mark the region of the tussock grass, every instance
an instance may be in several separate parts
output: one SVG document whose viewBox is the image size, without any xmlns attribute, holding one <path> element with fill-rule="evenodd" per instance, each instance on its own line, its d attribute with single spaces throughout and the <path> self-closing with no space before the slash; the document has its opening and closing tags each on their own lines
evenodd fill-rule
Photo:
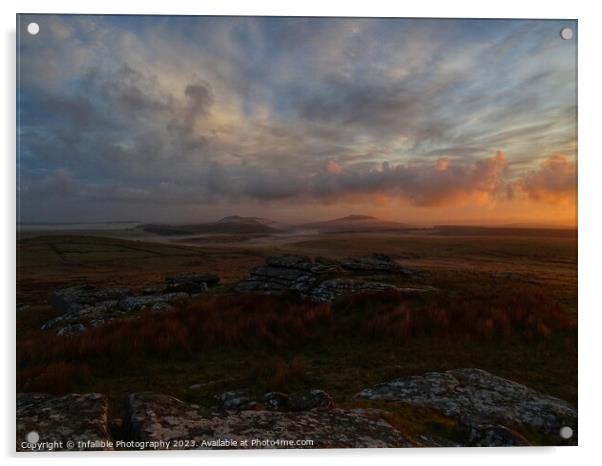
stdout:
<svg viewBox="0 0 602 466">
<path fill-rule="evenodd" d="M 475 295 L 470 298 L 452 299 L 448 296 L 435 296 L 426 301 L 409 299 L 397 293 L 389 291 L 373 295 L 361 295 L 345 298 L 331 305 L 304 302 L 294 297 L 235 295 L 206 296 L 181 309 L 160 314 L 149 313 L 134 320 L 118 321 L 73 337 L 63 337 L 41 332 L 17 343 L 17 390 L 64 393 L 96 367 L 126 364 L 141 357 L 166 359 L 197 355 L 212 350 L 239 348 L 288 349 L 313 343 L 324 344 L 335 341 L 345 341 L 351 344 L 393 340 L 402 343 L 411 339 L 438 336 L 459 336 L 485 340 L 508 337 L 542 338 L 576 329 L 576 321 L 543 295 L 534 295 L 530 289 L 515 287 L 512 293 Z M 267 388 L 277 391 L 293 379 L 304 380 L 307 370 L 300 359 L 289 362 L 275 360 L 264 366 L 251 367 L 252 376 L 266 381 Z"/>
<path fill-rule="evenodd" d="M 404 339 L 423 336 L 452 335 L 468 336 L 479 339 L 489 339 L 519 334 L 527 338 L 547 337 L 555 333 L 576 329 L 576 318 L 563 311 L 559 305 L 542 294 L 534 293 L 529 289 L 515 286 L 510 293 L 499 293 L 476 295 L 454 299 L 448 296 L 435 296 L 429 303 L 409 301 L 395 292 L 384 292 L 376 296 L 352 296 L 334 304 L 334 313 L 344 315 L 348 325 L 372 339 L 395 338 Z"/>
</svg>

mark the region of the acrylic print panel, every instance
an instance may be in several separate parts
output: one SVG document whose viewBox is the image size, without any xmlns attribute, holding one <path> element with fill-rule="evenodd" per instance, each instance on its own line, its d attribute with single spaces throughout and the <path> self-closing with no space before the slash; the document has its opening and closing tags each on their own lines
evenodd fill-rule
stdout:
<svg viewBox="0 0 602 466">
<path fill-rule="evenodd" d="M 577 185 L 576 90 L 577 22 L 572 20 L 524 20 L 31 15 L 18 15 L 18 83 L 17 366 L 16 449 L 22 451 L 235 448 L 325 448 L 568 445 L 577 444 Z"/>
</svg>

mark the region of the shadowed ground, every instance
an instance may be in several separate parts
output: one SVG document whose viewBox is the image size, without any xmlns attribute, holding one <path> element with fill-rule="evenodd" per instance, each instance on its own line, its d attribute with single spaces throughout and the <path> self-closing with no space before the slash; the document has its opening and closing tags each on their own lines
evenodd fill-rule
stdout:
<svg viewBox="0 0 602 466">
<path fill-rule="evenodd" d="M 109 395 L 109 418 L 122 416 L 126 394 L 151 390 L 205 406 L 215 405 L 214 396 L 226 390 L 245 388 L 254 393 L 318 387 L 328 392 L 340 407 L 384 407 L 381 401 L 352 400 L 353 395 L 370 386 L 400 377 L 463 367 L 477 367 L 577 405 L 577 337 L 574 325 L 564 328 L 550 309 L 576 320 L 577 304 L 576 237 L 548 236 L 469 236 L 366 234 L 331 234 L 287 238 L 272 245 L 266 240 L 213 242 L 205 237 L 197 246 L 136 241 L 102 237 L 53 235 L 28 238 L 18 242 L 17 322 L 19 390 L 61 393 L 75 392 L 97 392 Z M 266 311 L 251 303 L 234 305 L 226 299 L 235 283 L 246 277 L 249 267 L 262 264 L 266 255 L 288 253 L 337 257 L 368 255 L 374 252 L 388 254 L 400 264 L 422 271 L 417 277 L 387 276 L 384 281 L 403 286 L 432 286 L 440 291 L 433 296 L 395 303 L 394 309 L 357 299 L 331 307 L 323 314 L 309 308 L 296 307 L 298 313 L 313 313 L 300 328 L 297 317 L 279 322 L 287 337 L 277 342 L 263 336 L 274 322 L 261 313 L 281 314 L 290 301 L 265 302 Z M 166 275 L 185 272 L 216 273 L 222 278 L 222 284 L 184 309 L 165 315 L 117 324 L 74 339 L 68 345 L 38 328 L 56 313 L 47 303 L 53 290 L 80 283 L 129 287 L 136 290 L 163 282 Z M 387 404 L 391 424 L 399 427 L 404 434 L 441 433 L 452 440 L 456 434 L 454 423 L 427 409 Z M 422 309 L 442 308 L 449 323 L 431 332 L 428 320 L 410 327 L 402 327 L 399 318 L 406 305 L 416 322 Z M 522 303 L 535 310 L 539 323 L 516 315 L 509 328 L 500 328 L 501 312 L 513 313 L 512 303 Z M 198 333 L 179 333 L 178 324 L 189 330 L 195 321 L 188 320 L 194 311 L 208 317 Z M 463 323 L 462 312 L 475 313 L 475 325 Z M 533 433 L 526 433 L 536 444 L 540 441 Z M 131 346 L 139 340 L 142 350 Z M 491 314 L 481 312 L 491 307 Z"/>
</svg>

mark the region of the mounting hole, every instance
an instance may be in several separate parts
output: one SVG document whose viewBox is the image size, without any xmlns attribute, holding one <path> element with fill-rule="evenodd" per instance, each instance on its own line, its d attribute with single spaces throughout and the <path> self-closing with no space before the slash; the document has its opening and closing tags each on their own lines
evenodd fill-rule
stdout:
<svg viewBox="0 0 602 466">
<path fill-rule="evenodd" d="M 38 443 L 40 439 L 40 438 L 39 434 L 35 431 L 30 431 L 32 432 L 27 433 L 26 438 L 27 442 L 34 444 Z"/>
<path fill-rule="evenodd" d="M 562 39 L 567 40 L 568 40 L 572 39 L 573 35 L 573 30 L 567 26 L 560 31 L 560 35 Z"/>
<path fill-rule="evenodd" d="M 32 22 L 27 25 L 27 32 L 31 35 L 36 35 L 38 34 L 40 29 L 39 24 L 35 22 Z"/>
<path fill-rule="evenodd" d="M 560 429 L 560 436 L 564 439 L 570 439 L 573 435 L 573 430 L 572 428 L 568 426 L 565 426 Z"/>
</svg>

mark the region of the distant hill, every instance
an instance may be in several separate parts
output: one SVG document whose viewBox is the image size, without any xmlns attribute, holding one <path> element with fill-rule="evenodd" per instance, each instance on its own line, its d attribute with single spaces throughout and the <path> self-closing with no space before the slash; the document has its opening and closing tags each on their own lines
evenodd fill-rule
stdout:
<svg viewBox="0 0 602 466">
<path fill-rule="evenodd" d="M 174 235 L 217 234 L 274 234 L 282 231 L 286 226 L 277 222 L 257 217 L 227 216 L 215 222 L 208 223 L 176 225 L 164 224 L 147 224 L 140 226 L 144 231 L 161 235 Z"/>
<path fill-rule="evenodd" d="M 364 232 L 385 232 L 405 230 L 413 228 L 411 225 L 398 222 L 382 220 L 375 217 L 364 215 L 351 215 L 327 221 L 309 223 L 301 225 L 302 228 L 316 230 L 327 233 Z"/>
</svg>

